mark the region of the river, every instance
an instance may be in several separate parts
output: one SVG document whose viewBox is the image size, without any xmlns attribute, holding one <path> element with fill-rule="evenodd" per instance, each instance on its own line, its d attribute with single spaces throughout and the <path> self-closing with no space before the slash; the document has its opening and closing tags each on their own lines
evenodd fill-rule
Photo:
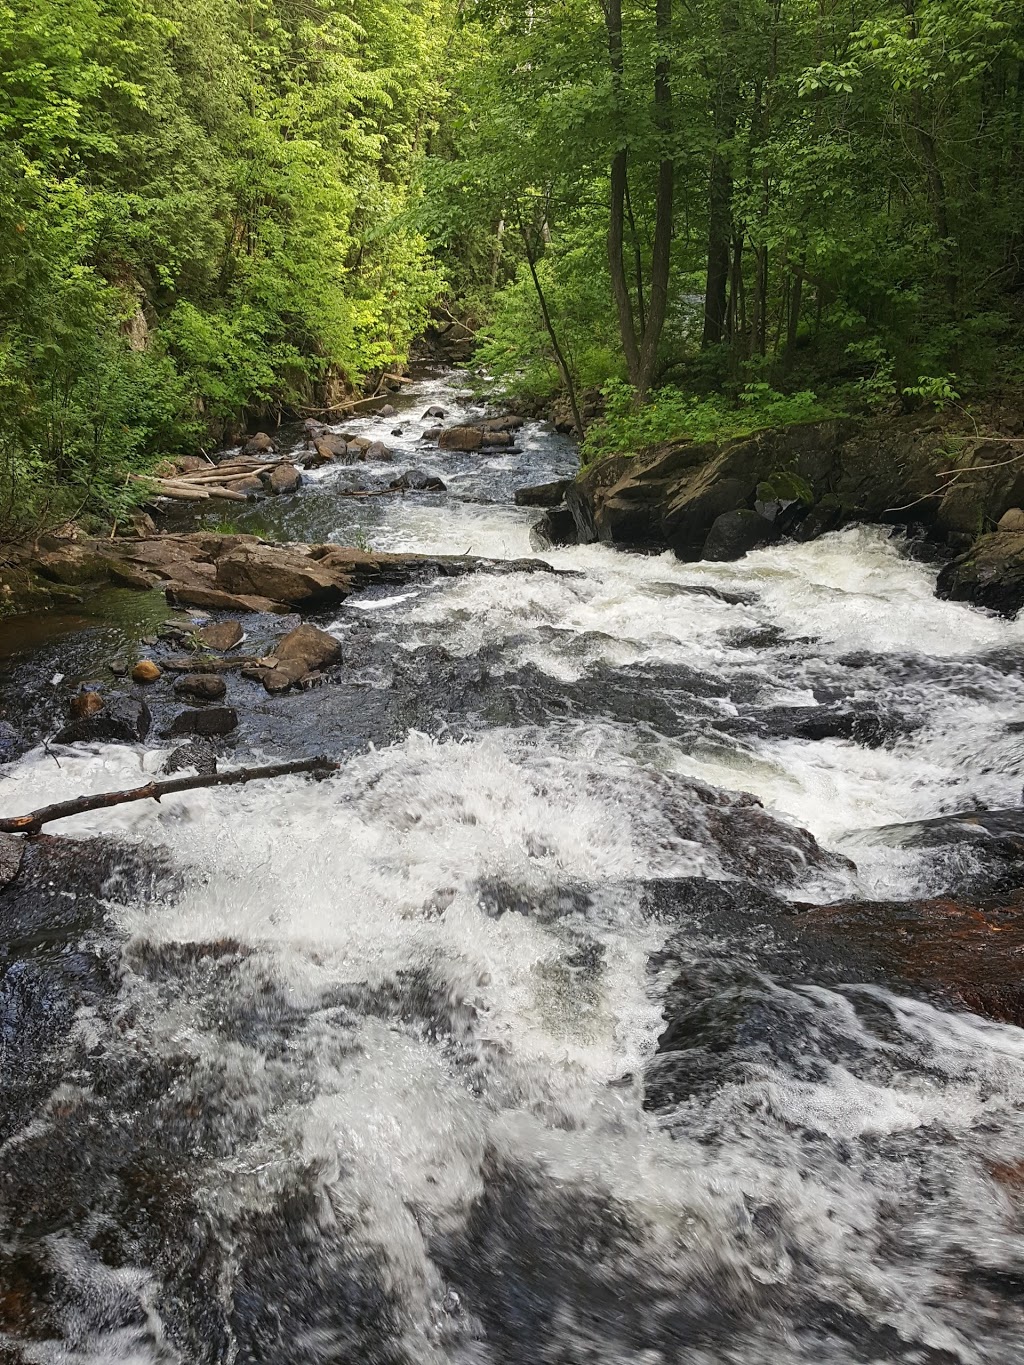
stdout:
<svg viewBox="0 0 1024 1365">
<path fill-rule="evenodd" d="M 327 624 L 346 649 L 341 681 L 267 708 L 245 732 L 244 754 L 294 755 L 316 741 L 345 760 L 338 776 L 201 792 L 75 817 L 61 834 L 111 836 L 166 867 L 145 893 L 116 875 L 59 938 L 1 959 L 0 1040 L 17 1061 L 17 1030 L 33 1010 L 67 1015 L 34 1063 L 34 1098 L 0 1148 L 0 1361 L 259 1365 L 832 1365 L 1016 1365 L 1024 1338 L 1024 1031 L 974 1015 L 843 950 L 793 947 L 788 905 L 938 895 L 989 875 L 973 844 L 916 841 L 891 828 L 957 811 L 1019 807 L 1024 766 L 1024 626 L 933 597 L 934 570 L 880 528 L 851 528 L 806 545 L 778 545 L 731 564 L 690 564 L 593 546 L 545 552 L 558 574 L 474 575 L 352 597 Z M 535 510 L 514 507 L 513 490 L 572 472 L 571 443 L 531 423 L 513 451 L 462 455 L 419 449 L 422 410 L 436 402 L 458 419 L 474 409 L 447 375 L 401 396 L 399 417 L 346 424 L 395 447 L 397 464 L 439 474 L 449 492 L 363 500 L 339 498 L 353 471 L 328 466 L 294 498 L 242 511 L 237 523 L 288 538 L 368 542 L 374 548 L 528 557 Z M 0 778 L 2 811 L 18 813 L 74 792 L 126 786 L 159 769 L 164 751 L 111 745 L 29 754 Z M 112 637 L 75 620 L 59 638 L 14 651 L 6 682 L 90 673 Z"/>
</svg>

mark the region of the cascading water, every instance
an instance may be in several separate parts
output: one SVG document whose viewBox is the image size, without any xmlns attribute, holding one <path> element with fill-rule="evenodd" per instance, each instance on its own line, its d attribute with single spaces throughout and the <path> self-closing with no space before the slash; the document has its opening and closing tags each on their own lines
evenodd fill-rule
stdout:
<svg viewBox="0 0 1024 1365">
<path fill-rule="evenodd" d="M 197 793 L 75 817 L 60 833 L 110 836 L 160 862 L 149 888 L 126 882 L 113 853 L 102 904 L 55 887 L 64 933 L 9 949 L 0 1019 L 17 1070 L 17 1028 L 35 1013 L 58 1021 L 10 1109 L 0 1167 L 0 1359 L 48 1362 L 334 1362 L 407 1365 L 820 1365 L 824 1362 L 1016 1363 L 1024 1326 L 1024 1031 L 970 1014 L 867 966 L 852 949 L 793 940 L 788 903 L 937 894 L 985 870 L 974 846 L 916 844 L 885 828 L 966 809 L 1020 804 L 1023 627 L 933 598 L 933 574 L 879 530 L 851 529 L 806 546 L 780 546 L 724 566 L 624 555 L 601 545 L 546 554 L 560 575 L 474 576 L 351 599 L 330 625 L 347 650 L 343 681 L 288 703 L 326 724 L 347 759 L 337 778 Z M 511 506 L 512 490 L 571 470 L 569 445 L 531 426 L 514 454 L 415 456 L 449 494 L 344 502 L 345 470 L 329 469 L 277 518 L 284 536 L 364 534 L 375 547 L 526 556 L 534 513 Z M 3 810 L 24 811 L 73 791 L 128 786 L 159 767 L 163 752 L 110 746 L 52 756 L 39 749 L 3 775 Z M 414 450 L 424 405 L 457 401 L 440 380 L 408 396 L 400 458 Z M 268 709 L 265 744 L 280 753 L 282 731 Z M 77 972 L 89 989 L 63 994 L 58 982 Z M 366 419 L 372 436 L 396 424 Z"/>
</svg>

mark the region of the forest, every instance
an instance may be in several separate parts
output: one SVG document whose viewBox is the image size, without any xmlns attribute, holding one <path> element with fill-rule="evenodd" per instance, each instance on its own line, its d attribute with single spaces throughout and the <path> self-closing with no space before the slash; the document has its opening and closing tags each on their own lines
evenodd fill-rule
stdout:
<svg viewBox="0 0 1024 1365">
<path fill-rule="evenodd" d="M 128 477 L 169 453 L 205 449 L 260 417 L 313 413 L 402 366 L 428 321 L 459 319 L 475 336 L 474 363 L 493 385 L 537 403 L 561 394 L 588 457 L 682 436 L 713 437 L 832 414 L 965 405 L 1024 386 L 1024 9 L 1014 0 L 511 0 L 79 0 L 7 0 L 0 24 L 0 524 L 7 540 L 67 517 L 112 518 L 136 495 Z"/>
</svg>

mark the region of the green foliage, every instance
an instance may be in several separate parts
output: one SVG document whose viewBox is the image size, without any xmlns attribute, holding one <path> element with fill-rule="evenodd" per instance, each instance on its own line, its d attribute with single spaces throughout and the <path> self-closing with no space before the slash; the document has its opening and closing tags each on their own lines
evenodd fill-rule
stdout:
<svg viewBox="0 0 1024 1365">
<path fill-rule="evenodd" d="M 808 390 L 785 396 L 762 382 L 745 386 L 736 405 L 721 395 L 702 397 L 691 395 L 671 386 L 655 392 L 644 406 L 637 407 L 633 388 L 622 382 L 611 382 L 604 387 L 606 406 L 604 418 L 589 429 L 582 451 L 586 462 L 610 453 L 634 454 L 657 444 L 681 441 L 716 441 L 743 436 L 762 429 L 795 423 L 824 420 L 837 414 Z"/>
<path fill-rule="evenodd" d="M 920 376 L 916 384 L 903 388 L 904 395 L 916 397 L 936 408 L 941 409 L 959 400 L 960 395 L 954 387 L 955 375 L 946 375 L 942 376 Z"/>
<path fill-rule="evenodd" d="M 402 361 L 444 281 L 423 237 L 402 218 L 442 93 L 435 72 L 455 11 L 449 0 L 352 1 L 236 0 L 0 0 L 0 384 L 0 527 L 7 535 L 82 507 L 116 515 L 132 491 L 126 476 L 156 455 L 217 436 L 249 410 L 312 400 L 338 380 L 352 382 Z"/>
</svg>

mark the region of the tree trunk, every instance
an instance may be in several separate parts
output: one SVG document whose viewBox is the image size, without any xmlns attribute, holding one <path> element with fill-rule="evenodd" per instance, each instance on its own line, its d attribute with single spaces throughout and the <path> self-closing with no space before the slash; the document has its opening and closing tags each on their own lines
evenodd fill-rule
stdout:
<svg viewBox="0 0 1024 1365">
<path fill-rule="evenodd" d="M 610 171 L 610 210 L 607 249 L 611 285 L 627 369 L 631 384 L 637 384 L 640 372 L 640 358 L 635 319 L 624 259 L 624 234 L 626 198 L 628 186 L 628 149 L 624 142 L 613 154 Z M 623 41 L 621 0 L 604 0 L 603 4 L 606 27 L 613 95 L 620 120 L 623 112 Z M 620 125 L 621 136 L 625 138 L 625 129 Z"/>
<path fill-rule="evenodd" d="M 556 364 L 570 404 L 576 436 L 579 440 L 583 439 L 584 431 L 574 383 L 571 372 L 557 335 L 544 292 L 536 267 L 536 257 L 525 225 L 520 216 L 519 225 L 529 269 L 541 311 L 544 324 L 554 353 Z"/>
<path fill-rule="evenodd" d="M 675 165 L 672 145 L 673 117 L 669 56 L 672 34 L 672 0 L 656 0 L 655 20 L 657 52 L 654 89 L 655 119 L 661 144 L 656 201 L 655 228 L 651 267 L 648 316 L 640 349 L 640 369 L 636 387 L 638 399 L 642 399 L 650 388 L 657 364 L 658 349 L 668 309 L 675 177 Z"/>
<path fill-rule="evenodd" d="M 717 345 L 726 339 L 727 292 L 730 270 L 730 245 L 733 234 L 732 212 L 733 178 L 726 144 L 731 142 L 735 134 L 739 92 L 731 51 L 732 39 L 739 27 L 739 18 L 734 0 L 726 0 L 721 11 L 721 30 L 724 48 L 715 105 L 714 119 L 716 144 L 711 161 L 709 179 L 708 239 L 703 342 L 704 349 Z"/>
</svg>

